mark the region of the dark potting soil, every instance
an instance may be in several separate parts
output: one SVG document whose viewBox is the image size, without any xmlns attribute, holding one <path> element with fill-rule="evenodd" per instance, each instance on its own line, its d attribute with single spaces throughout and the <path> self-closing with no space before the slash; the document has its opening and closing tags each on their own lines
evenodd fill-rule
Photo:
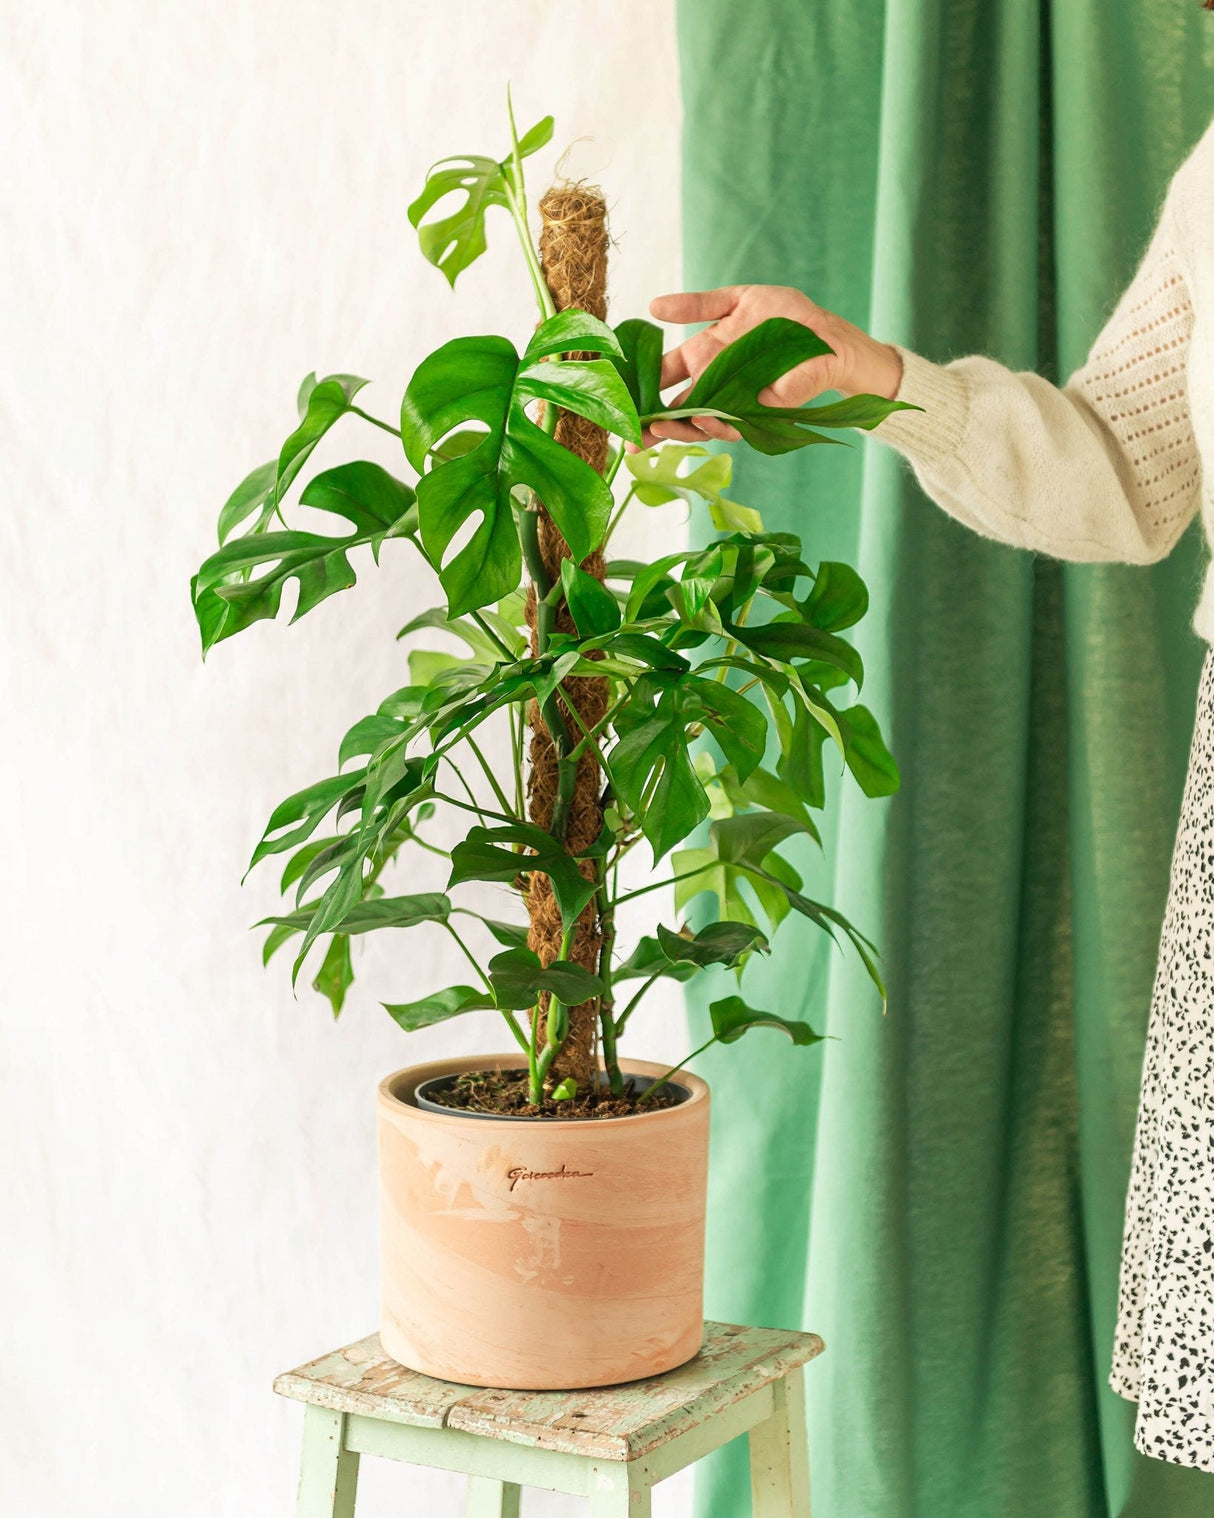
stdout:
<svg viewBox="0 0 1214 1518">
<path fill-rule="evenodd" d="M 673 1084 L 662 1086 L 651 1098 L 644 1100 L 626 1079 L 624 1095 L 615 1098 L 605 1088 L 559 1102 L 547 1097 L 539 1107 L 529 1101 L 527 1072 L 523 1070 L 462 1072 L 450 1082 L 430 1088 L 426 1093 L 428 1100 L 451 1109 L 502 1116 L 562 1119 L 601 1119 L 627 1116 L 676 1106 L 685 1099 L 686 1091 Z"/>
</svg>

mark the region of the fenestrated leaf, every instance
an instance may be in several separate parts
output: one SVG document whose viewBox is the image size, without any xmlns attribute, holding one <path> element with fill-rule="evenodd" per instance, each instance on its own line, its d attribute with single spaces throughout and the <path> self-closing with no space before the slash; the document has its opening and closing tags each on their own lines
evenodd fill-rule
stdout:
<svg viewBox="0 0 1214 1518">
<path fill-rule="evenodd" d="M 493 1009 L 495 1003 L 483 990 L 459 984 L 434 993 L 417 1001 L 401 1004 L 381 1004 L 404 1031 L 415 1031 L 469 1011 Z"/>
<path fill-rule="evenodd" d="M 316 475 L 307 485 L 300 496 L 300 504 L 341 516 L 373 544 L 387 535 L 399 536 L 416 531 L 416 513 L 410 510 L 416 501 L 414 490 L 375 462 L 357 460 Z"/>
<path fill-rule="evenodd" d="M 805 1046 L 822 1041 L 822 1037 L 803 1021 L 785 1019 L 779 1015 L 750 1008 L 741 997 L 735 995 L 710 1003 L 709 1011 L 716 1041 L 723 1043 L 733 1043 L 753 1028 L 768 1027 L 783 1031 L 796 1045 Z"/>
<path fill-rule="evenodd" d="M 697 719 L 716 741 L 743 782 L 763 759 L 766 747 L 768 724 L 762 709 L 742 695 L 720 682 L 692 677 L 685 682 L 682 701 L 684 713 Z"/>
<path fill-rule="evenodd" d="M 653 849 L 655 863 L 690 834 L 709 812 L 709 801 L 687 751 L 686 718 L 679 707 L 677 693 L 671 690 L 661 697 L 652 715 L 630 728 L 612 749 L 607 759 L 620 798 L 632 809 Z M 656 783 L 652 776 L 660 769 Z"/>
<path fill-rule="evenodd" d="M 569 557 L 561 563 L 561 579 L 564 596 L 578 632 L 583 638 L 594 638 L 613 632 L 621 625 L 621 611 L 615 597 L 601 582 L 581 568 Z"/>
<path fill-rule="evenodd" d="M 605 325 L 584 313 L 565 312 L 540 326 L 522 359 L 507 339 L 489 336 L 454 339 L 423 361 L 411 380 L 402 404 L 401 423 L 407 456 L 420 473 L 431 447 L 449 430 L 476 419 L 487 427 L 483 442 L 461 457 L 435 465 L 418 483 L 418 504 L 422 538 L 432 562 L 442 565 L 440 576 L 453 617 L 500 599 L 518 587 L 521 553 L 510 492 L 524 486 L 538 494 L 579 562 L 600 543 L 614 502 L 609 487 L 591 467 L 551 438 L 527 416 L 526 404 L 539 398 L 585 416 L 621 436 L 640 440 L 635 408 L 616 369 L 606 360 L 545 360 L 541 355 L 570 346 L 601 352 L 615 339 Z M 481 518 L 469 541 L 447 563 L 443 562 L 451 543 L 466 521 Z"/>
<path fill-rule="evenodd" d="M 565 929 L 571 927 L 597 888 L 595 880 L 586 880 L 573 857 L 544 829 L 530 823 L 514 823 L 491 828 L 476 826 L 453 849 L 449 887 L 471 880 L 512 882 L 520 872 L 538 871 L 549 876 Z M 515 852 L 515 845 L 524 846 L 529 852 Z"/>
<path fill-rule="evenodd" d="M 276 616 L 287 581 L 296 579 L 299 589 L 293 622 L 336 592 L 353 586 L 357 578 L 348 556 L 352 549 L 369 544 L 375 552 L 385 537 L 406 535 L 417 529 L 412 490 L 374 463 L 356 462 L 317 476 L 305 490 L 301 502 L 346 518 L 354 530 L 342 537 L 298 531 L 250 533 L 231 540 L 206 560 L 192 582 L 192 593 L 205 653 L 214 645 L 258 621 Z M 264 564 L 273 566 L 256 579 L 242 578 L 246 573 Z"/>
<path fill-rule="evenodd" d="M 749 445 L 766 454 L 780 454 L 812 444 L 838 442 L 813 428 L 859 427 L 869 430 L 894 411 L 908 408 L 906 404 L 870 396 L 856 396 L 847 401 L 812 407 L 771 407 L 760 404 L 757 393 L 806 360 L 832 353 L 832 349 L 805 325 L 787 318 L 775 317 L 762 322 L 721 351 L 706 368 L 679 406 L 644 416 L 647 423 L 662 416 L 714 415 L 731 421 Z"/>
<path fill-rule="evenodd" d="M 762 518 L 758 512 L 726 498 L 722 493 L 731 481 L 732 457 L 727 453 L 712 453 L 700 445 L 669 443 L 626 456 L 624 461 L 635 481 L 634 492 L 637 499 L 647 506 L 656 506 L 678 499 L 690 502 L 695 495 L 708 503 L 713 525 L 720 531 L 738 531 L 750 534 L 763 532 Z M 705 461 L 682 474 L 681 467 L 685 460 L 700 457 Z"/>
<path fill-rule="evenodd" d="M 417 230 L 422 254 L 444 274 L 452 288 L 459 273 L 466 269 L 486 248 L 484 221 L 489 206 L 508 207 L 506 172 L 509 159 L 501 161 L 479 155 L 445 157 L 429 170 L 423 190 L 406 210 L 411 225 Z M 549 115 L 534 125 L 518 142 L 520 157 L 528 157 L 551 139 L 553 121 Z M 423 224 L 423 217 L 448 195 L 461 195 L 464 199 L 447 214 Z"/>
</svg>

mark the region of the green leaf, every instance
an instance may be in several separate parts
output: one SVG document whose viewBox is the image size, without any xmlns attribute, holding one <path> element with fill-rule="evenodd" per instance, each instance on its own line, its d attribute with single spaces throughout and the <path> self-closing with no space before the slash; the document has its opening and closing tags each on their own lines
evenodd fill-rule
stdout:
<svg viewBox="0 0 1214 1518">
<path fill-rule="evenodd" d="M 348 938 L 343 935 L 334 935 L 313 983 L 313 989 L 329 1001 L 335 1018 L 339 1015 L 343 1007 L 346 994 L 354 979 Z"/>
<path fill-rule="evenodd" d="M 277 474 L 277 460 L 271 460 L 255 469 L 238 485 L 221 510 L 218 522 L 218 537 L 221 545 L 236 527 L 254 513 L 260 513 L 258 522 L 252 530 L 261 532 L 274 513 L 274 491 Z"/>
<path fill-rule="evenodd" d="M 682 707 L 685 713 L 695 718 L 716 741 L 742 781 L 746 780 L 763 759 L 766 747 L 768 723 L 763 710 L 747 698 L 718 681 L 692 677 L 684 683 Z"/>
<path fill-rule="evenodd" d="M 708 502 L 713 525 L 720 531 L 760 533 L 764 530 L 760 513 L 722 496 L 732 477 L 732 457 L 727 453 L 712 453 L 700 445 L 667 443 L 625 457 L 625 464 L 634 478 L 636 498 L 646 505 L 655 506 L 679 499 L 690 502 L 695 495 Z M 706 460 L 684 474 L 680 472 L 683 462 L 696 456 Z"/>
<path fill-rule="evenodd" d="M 281 802 L 271 815 L 262 838 L 255 850 L 249 865 L 250 869 L 269 854 L 283 852 L 310 837 L 320 822 L 338 803 L 343 797 L 360 785 L 365 775 L 365 770 L 356 770 L 327 778 L 301 790 Z"/>
<path fill-rule="evenodd" d="M 397 639 L 402 639 L 416 631 L 430 629 L 446 632 L 462 640 L 476 659 L 491 665 L 504 657 L 502 652 L 484 630 L 470 619 L 450 618 L 445 607 L 429 608 L 411 619 L 397 634 Z"/>
<path fill-rule="evenodd" d="M 548 114 L 530 128 L 517 143 L 520 158 L 525 158 L 533 154 L 548 143 L 552 138 L 554 126 L 554 118 Z"/>
<path fill-rule="evenodd" d="M 796 817 L 763 812 L 740 814 L 715 820 L 710 826 L 708 847 L 676 853 L 672 862 L 676 874 L 675 909 L 682 911 L 697 896 L 708 891 L 717 897 L 720 914 L 725 919 L 754 925 L 755 919 L 749 902 L 741 889 L 744 882 L 752 891 L 774 932 L 790 909 L 789 891 L 800 887 L 800 876 L 773 850 L 790 836 L 812 832 L 810 827 Z"/>
<path fill-rule="evenodd" d="M 686 936 L 658 925 L 657 940 L 665 956 L 672 962 L 688 962 L 699 968 L 715 965 L 734 968 L 751 952 L 767 953 L 769 949 L 768 939 L 752 924 L 725 920 L 710 923 L 693 935 Z"/>
<path fill-rule="evenodd" d="M 562 590 L 579 635 L 584 638 L 593 638 L 614 632 L 621 624 L 621 611 L 614 595 L 598 580 L 577 565 L 573 559 L 565 558 L 561 565 Z"/>
<path fill-rule="evenodd" d="M 671 961 L 656 937 L 646 935 L 640 938 L 632 954 L 613 970 L 613 983 L 630 979 L 649 978 L 655 974 L 682 982 L 689 980 L 697 974 L 700 967 L 689 960 Z"/>
<path fill-rule="evenodd" d="M 823 756 L 823 746 L 826 735 L 824 728 L 803 706 L 797 706 L 789 741 L 777 764 L 777 775 L 809 806 L 820 809 L 826 805 Z"/>
<path fill-rule="evenodd" d="M 529 926 L 525 924 L 517 924 L 481 917 L 479 918 L 498 943 L 508 948 L 526 948 L 529 936 Z"/>
<path fill-rule="evenodd" d="M 857 650 L 843 639 L 799 620 L 787 620 L 780 618 L 764 624 L 728 625 L 728 635 L 763 657 L 788 662 L 798 659 L 814 659 L 841 669 L 859 688 L 864 678 L 863 662 Z"/>
<path fill-rule="evenodd" d="M 420 195 L 407 208 L 410 224 L 417 230 L 422 254 L 444 274 L 452 288 L 459 273 L 466 269 L 486 248 L 484 218 L 490 206 L 509 207 L 506 176 L 510 159 L 500 161 L 480 155 L 462 155 L 445 158 L 431 167 Z M 550 140 L 554 123 L 549 115 L 536 123 L 518 143 L 521 158 L 533 154 Z M 462 196 L 462 201 L 444 215 L 422 224 L 428 213 L 449 195 Z"/>
<path fill-rule="evenodd" d="M 605 989 L 600 978 L 571 961 L 555 961 L 544 969 L 537 954 L 528 947 L 510 948 L 489 961 L 488 970 L 498 1007 L 513 1010 L 525 1010 L 535 1006 L 541 992 L 548 992 L 569 1006 L 577 1006 L 602 994 Z"/>
<path fill-rule="evenodd" d="M 300 504 L 332 513 L 348 520 L 356 531 L 374 544 L 388 535 L 399 536 L 412 534 L 417 528 L 414 490 L 379 465 L 369 461 L 354 461 L 321 473 L 312 479 L 301 494 Z"/>
<path fill-rule="evenodd" d="M 347 731 L 342 740 L 339 750 L 339 765 L 344 765 L 353 757 L 371 755 L 384 741 L 403 734 L 405 724 L 401 720 L 376 713 L 362 719 Z"/>
<path fill-rule="evenodd" d="M 853 625 L 863 618 L 868 608 L 868 594 L 866 586 L 857 572 L 848 565 L 825 560 L 819 565 L 812 590 L 801 608 L 807 621 L 827 632 L 837 632 Z"/>
<path fill-rule="evenodd" d="M 560 1101 L 571 1100 L 577 1096 L 577 1081 L 572 1077 L 566 1077 L 552 1090 L 551 1096 L 554 1101 Z"/>
<path fill-rule="evenodd" d="M 449 898 L 444 893 L 428 892 L 398 897 L 381 896 L 356 903 L 334 926 L 343 935 L 351 936 L 390 927 L 409 928 L 424 922 L 446 922 L 452 909 Z M 256 926 L 276 925 L 294 931 L 305 931 L 313 923 L 319 903 L 311 903 L 289 914 L 272 916 L 261 920 Z"/>
<path fill-rule="evenodd" d="M 785 1019 L 775 1014 L 751 1009 L 741 997 L 735 995 L 711 1003 L 709 1009 L 714 1034 L 717 1041 L 723 1043 L 734 1043 L 751 1029 L 762 1027 L 776 1028 L 785 1033 L 795 1045 L 808 1046 L 823 1040 L 806 1022 Z"/>
<path fill-rule="evenodd" d="M 686 721 L 673 691 L 663 695 L 652 715 L 629 730 L 612 748 L 608 761 L 618 794 L 634 813 L 653 848 L 655 863 L 690 834 L 709 812 L 709 801 L 687 751 Z"/>
<path fill-rule="evenodd" d="M 866 707 L 857 705 L 839 714 L 845 738 L 845 760 L 865 795 L 872 797 L 888 796 L 898 792 L 900 777 L 897 764 L 884 742 L 876 719 Z"/>
<path fill-rule="evenodd" d="M 417 529 L 412 490 L 377 465 L 360 461 L 318 475 L 303 492 L 302 503 L 345 517 L 354 530 L 343 537 L 297 531 L 250 533 L 231 540 L 205 561 L 192 583 L 192 595 L 205 653 L 216 644 L 260 620 L 276 617 L 285 585 L 294 578 L 299 588 L 293 623 L 331 595 L 357 582 L 348 555 L 352 549 L 369 544 L 375 553 L 385 537 L 405 535 Z M 274 566 L 254 580 L 244 578 L 251 570 L 266 564 Z"/>
<path fill-rule="evenodd" d="M 615 327 L 619 348 L 616 364 L 640 415 L 661 409 L 660 378 L 663 344 L 663 332 L 657 325 L 642 319 L 632 318 Z M 630 458 L 626 456 L 625 461 L 631 470 Z"/>
<path fill-rule="evenodd" d="M 795 408 L 762 406 L 757 394 L 799 364 L 834 351 L 808 327 L 787 318 L 777 317 L 764 321 L 722 350 L 702 373 L 679 407 L 644 416 L 647 423 L 661 416 L 713 414 L 732 422 L 749 445 L 766 454 L 779 454 L 817 443 L 838 442 L 811 429 L 815 427 L 873 427 L 894 411 L 907 408 L 905 404 L 867 395 L 821 406 Z"/>
<path fill-rule="evenodd" d="M 298 428 L 286 439 L 279 453 L 273 501 L 276 508 L 320 440 L 335 423 L 351 409 L 355 395 L 369 382 L 356 376 L 337 373 L 317 383 L 307 394 L 306 410 Z"/>
<path fill-rule="evenodd" d="M 556 442 L 528 417 L 525 407 L 538 398 L 580 414 L 623 436 L 640 440 L 636 412 L 617 371 L 607 360 L 549 360 L 519 355 L 507 339 L 489 336 L 454 339 L 424 360 L 411 379 L 402 405 L 401 428 L 409 461 L 421 472 L 428 452 L 450 429 L 476 419 L 488 429 L 479 445 L 461 457 L 435 465 L 418 483 L 418 505 L 422 539 L 431 561 L 438 563 L 452 618 L 496 600 L 516 589 L 521 574 L 521 553 L 510 492 L 519 487 L 531 488 L 541 499 L 579 562 L 588 556 L 602 539 L 614 503 L 610 489 L 590 466 Z M 527 354 L 546 352 L 552 342 L 601 350 L 611 332 L 584 313 L 563 312 L 536 330 Z M 472 536 L 447 564 L 443 562 L 451 542 L 469 519 L 480 517 Z"/>
<path fill-rule="evenodd" d="M 414 1031 L 443 1021 L 469 1011 L 491 1009 L 495 1005 L 483 990 L 459 984 L 434 993 L 417 1001 L 401 1004 L 381 1004 L 404 1031 Z"/>
<path fill-rule="evenodd" d="M 803 895 L 799 889 L 799 880 L 795 886 L 789 880 L 781 879 L 781 871 L 771 868 L 773 862 L 785 863 L 775 854 L 767 862 L 767 868 L 754 872 L 755 878 L 764 880 L 782 891 L 792 909 L 812 921 L 834 938 L 836 928 L 843 932 L 853 946 L 884 1002 L 886 998 L 886 989 L 877 965 L 877 953 L 875 945 L 842 914 L 825 904 L 811 900 Z"/>
<path fill-rule="evenodd" d="M 538 871 L 548 876 L 561 913 L 563 926 L 568 931 L 597 889 L 596 882 L 583 876 L 574 857 L 567 853 L 562 845 L 542 828 L 530 823 L 513 823 L 490 829 L 476 826 L 453 849 L 449 887 L 471 880 L 512 882 L 520 872 Z M 514 846 L 523 846 L 531 852 L 516 852 Z"/>
<path fill-rule="evenodd" d="M 572 961 L 553 961 L 536 977 L 535 988 L 540 991 L 545 991 L 556 997 L 567 1006 L 575 1007 L 601 996 L 606 988 L 598 976 Z"/>
</svg>

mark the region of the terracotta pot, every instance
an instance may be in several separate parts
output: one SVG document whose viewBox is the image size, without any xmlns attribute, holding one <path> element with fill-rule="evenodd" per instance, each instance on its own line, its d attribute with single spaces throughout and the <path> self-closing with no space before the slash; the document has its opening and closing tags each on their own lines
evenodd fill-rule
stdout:
<svg viewBox="0 0 1214 1518">
<path fill-rule="evenodd" d="M 423 1111 L 411 1099 L 421 1082 L 461 1071 L 520 1067 L 516 1056 L 477 1056 L 416 1065 L 386 1078 L 378 1092 L 381 1215 L 382 1343 L 386 1353 L 406 1366 L 446 1380 L 491 1387 L 555 1389 L 610 1385 L 668 1371 L 696 1355 L 702 1336 L 702 1286 L 710 1091 L 701 1079 L 679 1072 L 691 1098 L 677 1106 L 616 1119 L 522 1121 Z M 665 1072 L 662 1066 L 626 1060 L 626 1073 L 655 1076 Z"/>
</svg>

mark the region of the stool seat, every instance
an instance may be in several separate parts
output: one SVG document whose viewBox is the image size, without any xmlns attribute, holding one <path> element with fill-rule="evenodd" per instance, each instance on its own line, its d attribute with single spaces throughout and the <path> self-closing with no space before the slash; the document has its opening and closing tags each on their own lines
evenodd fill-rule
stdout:
<svg viewBox="0 0 1214 1518">
<path fill-rule="evenodd" d="M 809 1511 L 801 1368 L 824 1350 L 821 1338 L 811 1333 L 705 1322 L 702 1351 L 692 1361 L 666 1374 L 608 1388 L 551 1392 L 485 1389 L 436 1380 L 388 1359 L 374 1334 L 277 1377 L 274 1391 L 308 1405 L 298 1511 L 300 1518 L 347 1518 L 353 1514 L 359 1454 L 366 1453 L 464 1472 L 470 1477 L 470 1514 L 516 1516 L 521 1484 L 590 1495 L 592 1514 L 648 1514 L 650 1486 L 743 1432 L 750 1433 L 754 1511 L 763 1518 L 807 1518 Z"/>
</svg>

